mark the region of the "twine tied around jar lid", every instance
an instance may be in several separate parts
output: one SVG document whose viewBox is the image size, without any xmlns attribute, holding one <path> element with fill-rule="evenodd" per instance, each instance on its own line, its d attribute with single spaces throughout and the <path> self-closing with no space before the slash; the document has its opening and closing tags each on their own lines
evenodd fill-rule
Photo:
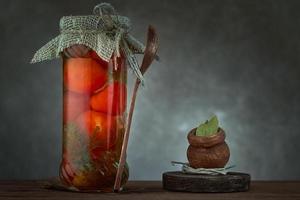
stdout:
<svg viewBox="0 0 300 200">
<path fill-rule="evenodd" d="M 101 15 L 99 16 L 106 15 L 116 14 L 116 12 L 112 5 L 108 3 L 103 2 L 105 3 L 101 3 L 95 6 L 93 10 L 93 13 L 96 15 Z"/>
<path fill-rule="evenodd" d="M 122 51 L 130 67 L 138 79 L 144 84 L 144 79 L 139 67 L 135 54 L 144 54 L 145 46 L 130 34 L 131 25 L 130 21 L 127 17 L 118 15 L 113 6 L 108 3 L 102 3 L 95 6 L 93 10 L 93 15 L 77 16 L 65 16 L 60 19 L 60 34 L 42 47 L 37 51 L 31 61 L 33 63 L 56 58 L 59 58 L 64 49 L 76 44 L 84 45 L 93 50 L 105 61 L 109 61 L 113 55 L 120 56 L 120 51 Z"/>
<path fill-rule="evenodd" d="M 100 25 L 104 24 L 107 27 L 111 29 L 115 26 L 114 20 L 113 20 L 111 16 L 117 16 L 115 9 L 109 4 L 107 3 L 103 3 L 96 5 L 93 10 L 93 14 L 96 15 L 98 15 L 102 17 L 103 23 L 98 23 L 97 26 Z M 105 27 L 100 27 L 100 29 L 103 29 Z M 117 17 L 117 21 L 118 21 L 120 25 L 120 23 Z M 97 28 L 99 28 L 98 26 Z"/>
</svg>

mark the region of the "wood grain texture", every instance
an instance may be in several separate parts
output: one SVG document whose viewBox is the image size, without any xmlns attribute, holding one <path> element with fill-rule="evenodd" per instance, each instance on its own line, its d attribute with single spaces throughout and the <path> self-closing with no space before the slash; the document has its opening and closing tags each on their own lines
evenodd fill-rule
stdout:
<svg viewBox="0 0 300 200">
<path fill-rule="evenodd" d="M 47 181 L 0 181 L 0 200 L 39 200 L 43 199 L 52 200 L 61 200 L 59 199 L 68 200 L 111 200 L 115 199 L 134 200 L 155 200 L 159 199 L 174 200 L 197 200 L 201 199 L 212 200 L 227 200 L 231 199 L 236 200 L 272 199 L 284 200 L 282 199 L 291 200 L 300 200 L 300 181 L 295 182 L 281 181 L 257 181 L 251 182 L 251 187 L 248 192 L 234 193 L 195 193 L 173 192 L 162 189 L 162 182 L 158 181 L 138 181 L 128 182 L 123 192 L 117 194 L 111 193 L 112 194 L 89 193 L 80 193 L 60 191 L 47 189 L 44 187 Z"/>
<path fill-rule="evenodd" d="M 189 174 L 183 173 L 179 171 L 175 171 L 171 172 L 165 172 L 163 175 L 163 188 L 171 191 L 194 192 L 204 192 L 208 193 L 227 192 L 241 192 L 248 191 L 250 186 L 250 175 L 243 173 L 229 173 L 225 175 L 211 175 Z"/>
</svg>

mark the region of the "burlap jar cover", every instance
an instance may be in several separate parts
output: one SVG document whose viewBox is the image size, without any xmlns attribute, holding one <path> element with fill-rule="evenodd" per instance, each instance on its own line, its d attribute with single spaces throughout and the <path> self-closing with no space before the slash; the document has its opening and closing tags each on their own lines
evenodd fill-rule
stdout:
<svg viewBox="0 0 300 200">
<path fill-rule="evenodd" d="M 93 15 L 81 16 L 65 16 L 60 19 L 60 34 L 46 44 L 36 52 L 31 62 L 32 63 L 58 58 L 65 49 L 75 45 L 84 45 L 97 53 L 101 59 L 108 62 L 113 55 L 120 56 L 120 50 L 124 53 L 126 59 L 130 67 L 139 80 L 143 83 L 143 76 L 139 68 L 135 54 L 140 54 L 144 52 L 145 46 L 131 35 L 129 32 L 131 28 L 130 20 L 124 16 L 117 15 L 115 10 L 109 3 L 102 3 L 94 7 Z"/>
</svg>

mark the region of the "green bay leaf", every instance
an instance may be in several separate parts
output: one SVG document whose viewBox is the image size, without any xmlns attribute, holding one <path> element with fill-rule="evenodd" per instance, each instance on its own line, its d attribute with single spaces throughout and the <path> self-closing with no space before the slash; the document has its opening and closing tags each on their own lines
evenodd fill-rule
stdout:
<svg viewBox="0 0 300 200">
<path fill-rule="evenodd" d="M 219 124 L 218 120 L 216 115 L 214 115 L 211 119 L 202 124 L 200 124 L 196 130 L 196 136 L 210 136 L 217 133 L 218 132 Z"/>
</svg>

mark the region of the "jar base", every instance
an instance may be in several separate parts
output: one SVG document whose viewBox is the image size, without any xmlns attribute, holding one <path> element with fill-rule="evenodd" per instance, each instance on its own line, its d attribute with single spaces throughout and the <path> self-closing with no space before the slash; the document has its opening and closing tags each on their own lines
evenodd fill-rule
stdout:
<svg viewBox="0 0 300 200">
<path fill-rule="evenodd" d="M 73 186 L 69 186 L 63 183 L 57 178 L 58 179 L 55 179 L 48 181 L 45 185 L 46 188 L 49 189 L 64 191 L 76 192 L 83 193 L 114 193 L 114 189 L 112 188 L 93 189 L 79 189 Z M 123 187 L 121 187 L 120 190 L 121 192 L 123 189 Z"/>
</svg>

